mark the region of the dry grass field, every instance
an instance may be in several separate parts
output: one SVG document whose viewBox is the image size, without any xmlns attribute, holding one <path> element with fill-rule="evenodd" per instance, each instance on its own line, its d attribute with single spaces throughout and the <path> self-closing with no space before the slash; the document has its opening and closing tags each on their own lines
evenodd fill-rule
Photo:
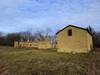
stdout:
<svg viewBox="0 0 100 75">
<path fill-rule="evenodd" d="M 8 47 L 0 47 L 0 75 L 100 75 L 100 52 L 93 52 L 86 54 L 74 54 L 68 53 L 70 54 L 66 53 L 57 53 L 56 50 L 52 49 L 45 50 L 29 49 L 20 49 Z"/>
</svg>

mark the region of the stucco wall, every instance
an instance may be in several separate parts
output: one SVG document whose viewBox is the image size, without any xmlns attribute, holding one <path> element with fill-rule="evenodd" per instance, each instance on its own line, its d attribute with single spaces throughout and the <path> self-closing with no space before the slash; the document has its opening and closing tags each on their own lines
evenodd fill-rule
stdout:
<svg viewBox="0 0 100 75">
<path fill-rule="evenodd" d="M 88 46 L 87 44 L 88 51 L 91 51 L 93 48 L 93 37 L 92 39 L 91 35 L 87 34 L 87 39 L 88 41 L 87 42 Z"/>
<path fill-rule="evenodd" d="M 14 47 L 37 47 L 38 46 L 37 43 L 29 42 L 15 42 L 14 45 Z"/>
<path fill-rule="evenodd" d="M 88 52 L 88 45 L 90 42 L 90 40 L 87 44 L 88 39 L 89 39 L 87 35 L 88 34 L 87 31 L 77 28 L 73 27 L 69 27 L 65 29 L 58 34 L 57 35 L 57 46 L 56 47 L 58 48 L 58 52 L 80 52 L 78 53 L 83 52 Z M 68 36 L 67 33 L 69 29 L 72 29 L 72 36 Z"/>
<path fill-rule="evenodd" d="M 36 48 L 43 49 L 52 48 L 52 45 L 50 40 L 43 40 L 45 41 L 33 42 L 16 42 L 14 43 L 14 47 L 21 47 L 32 48 Z"/>
<path fill-rule="evenodd" d="M 42 43 L 42 41 L 38 43 L 38 48 L 41 49 L 45 49 L 52 48 L 52 46 L 50 42 L 51 41 L 43 41 Z"/>
</svg>

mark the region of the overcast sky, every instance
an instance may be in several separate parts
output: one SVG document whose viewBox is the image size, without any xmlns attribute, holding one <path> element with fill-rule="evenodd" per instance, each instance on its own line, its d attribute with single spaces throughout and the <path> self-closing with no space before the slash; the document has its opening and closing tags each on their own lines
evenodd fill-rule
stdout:
<svg viewBox="0 0 100 75">
<path fill-rule="evenodd" d="M 90 25 L 97 31 L 99 31 L 100 29 L 100 0 L 0 0 L 0 31 L 9 32 L 15 32 L 28 30 L 30 29 L 34 31 L 39 30 L 44 30 L 48 28 L 52 29 L 53 32 L 55 32 L 60 29 L 70 24 L 73 24 L 77 26 L 86 27 L 89 25 Z"/>
</svg>

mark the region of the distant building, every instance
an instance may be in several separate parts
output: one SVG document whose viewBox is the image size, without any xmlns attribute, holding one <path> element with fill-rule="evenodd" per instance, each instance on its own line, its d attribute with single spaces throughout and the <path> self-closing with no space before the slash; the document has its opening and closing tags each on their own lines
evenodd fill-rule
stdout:
<svg viewBox="0 0 100 75">
<path fill-rule="evenodd" d="M 56 33 L 56 39 L 57 41 L 56 46 L 58 50 L 58 52 L 69 52 L 82 53 L 86 53 L 91 51 L 93 47 L 92 35 L 87 29 L 78 27 L 73 25 L 70 25 L 66 27 Z"/>
</svg>

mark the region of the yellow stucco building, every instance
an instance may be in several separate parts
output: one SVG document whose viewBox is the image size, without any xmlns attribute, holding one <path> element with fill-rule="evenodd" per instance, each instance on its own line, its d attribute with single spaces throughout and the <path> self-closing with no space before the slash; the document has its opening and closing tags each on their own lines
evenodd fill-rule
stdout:
<svg viewBox="0 0 100 75">
<path fill-rule="evenodd" d="M 92 35 L 87 29 L 79 27 L 72 25 L 70 25 L 66 27 L 57 32 L 56 35 L 57 36 L 56 41 L 57 41 L 56 46 L 58 50 L 56 51 L 61 52 L 67 52 L 82 53 L 87 53 L 91 51 L 93 47 L 93 44 L 92 37 L 93 39 Z"/>
</svg>

